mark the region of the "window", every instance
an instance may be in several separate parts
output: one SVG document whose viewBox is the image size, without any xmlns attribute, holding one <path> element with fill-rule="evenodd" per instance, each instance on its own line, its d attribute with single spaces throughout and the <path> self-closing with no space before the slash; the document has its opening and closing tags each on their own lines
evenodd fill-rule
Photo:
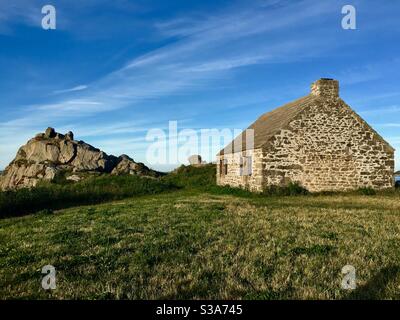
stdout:
<svg viewBox="0 0 400 320">
<path fill-rule="evenodd" d="M 240 160 L 240 176 L 248 176 L 252 175 L 252 157 L 250 156 L 246 156 L 248 157 L 241 157 Z"/>
<path fill-rule="evenodd" d="M 228 163 L 226 159 L 222 159 L 221 161 L 220 159 L 220 169 L 219 167 L 220 171 L 219 174 L 222 175 L 227 175 L 228 171 Z"/>
</svg>

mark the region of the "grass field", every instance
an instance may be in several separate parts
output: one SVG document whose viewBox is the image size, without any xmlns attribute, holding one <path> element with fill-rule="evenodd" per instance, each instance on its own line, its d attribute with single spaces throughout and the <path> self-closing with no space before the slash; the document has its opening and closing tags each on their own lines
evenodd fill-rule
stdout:
<svg viewBox="0 0 400 320">
<path fill-rule="evenodd" d="M 399 193 L 380 194 L 371 196 L 353 194 L 333 195 L 305 195 L 288 197 L 232 195 L 201 190 L 182 189 L 172 192 L 132 197 L 103 204 L 75 207 L 54 212 L 46 211 L 31 215 L 0 220 L 0 298 L 79 299 L 355 299 L 400 299 L 400 210 Z M 46 291 L 41 288 L 41 268 L 49 263 L 57 269 L 57 286 L 55 290 Z M 349 264 L 356 268 L 357 289 L 352 291 L 341 289 L 342 267 Z"/>
</svg>

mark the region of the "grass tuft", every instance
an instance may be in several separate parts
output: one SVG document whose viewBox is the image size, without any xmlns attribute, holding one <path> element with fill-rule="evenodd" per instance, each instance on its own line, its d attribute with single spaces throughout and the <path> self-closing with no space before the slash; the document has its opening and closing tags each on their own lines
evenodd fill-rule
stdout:
<svg viewBox="0 0 400 320">
<path fill-rule="evenodd" d="M 301 255 L 303 254 L 309 256 L 317 255 L 321 256 L 325 256 L 329 254 L 334 251 L 334 247 L 329 245 L 314 245 L 310 247 L 296 247 L 291 250 L 291 252 L 295 255 Z"/>
<path fill-rule="evenodd" d="M 357 191 L 359 194 L 368 196 L 372 196 L 377 194 L 377 193 L 373 188 L 369 187 L 365 187 L 363 188 L 359 188 Z"/>
<path fill-rule="evenodd" d="M 286 186 L 271 186 L 266 188 L 263 192 L 264 195 L 272 196 L 289 196 L 302 195 L 306 195 L 309 193 L 308 190 L 303 187 L 297 183 L 293 183 L 291 182 Z"/>
</svg>

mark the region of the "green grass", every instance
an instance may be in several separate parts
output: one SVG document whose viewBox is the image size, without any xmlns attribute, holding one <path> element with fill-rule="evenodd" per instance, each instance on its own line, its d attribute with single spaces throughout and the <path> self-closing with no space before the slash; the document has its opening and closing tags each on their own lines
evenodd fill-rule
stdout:
<svg viewBox="0 0 400 320">
<path fill-rule="evenodd" d="M 266 194 L 256 194 L 243 190 L 226 187 L 216 187 L 214 181 L 215 167 L 210 165 L 200 168 L 182 167 L 175 173 L 159 179 L 142 179 L 135 177 L 99 177 L 77 184 L 44 186 L 33 192 L 36 198 L 26 190 L 25 197 L 13 203 L 30 203 L 35 214 L 0 219 L 0 299 L 400 299 L 400 190 L 373 193 L 363 190 L 346 193 L 339 193 L 302 195 L 295 186 Z M 47 292 L 41 288 L 41 268 L 49 263 L 57 269 L 57 290 Z M 341 289 L 342 267 L 349 264 L 356 268 L 357 288 L 354 292 Z"/>
<path fill-rule="evenodd" d="M 101 175 L 103 176 L 92 177 L 81 181 L 77 183 L 44 183 L 35 188 L 12 191 L 0 192 L 0 218 L 15 216 L 31 213 L 47 209 L 57 209 L 66 208 L 79 205 L 94 204 L 136 196 L 152 194 L 177 190 L 179 187 L 167 181 L 161 179 L 147 178 L 143 178 L 136 176 L 119 176 Z"/>
<path fill-rule="evenodd" d="M 198 167 L 188 166 L 182 165 L 173 172 L 163 177 L 163 181 L 165 181 L 178 186 L 182 188 L 200 190 L 208 190 L 216 185 L 216 166 L 213 164 L 209 164 Z"/>
<path fill-rule="evenodd" d="M 87 175 L 87 178 L 79 182 L 75 183 L 66 180 L 64 175 L 61 175 L 51 183 L 42 183 L 38 187 L 30 189 L 23 189 L 12 191 L 0 192 L 0 219 L 5 217 L 18 216 L 37 212 L 42 210 L 67 208 L 69 207 L 88 204 L 94 204 L 143 195 L 155 194 L 163 192 L 168 192 L 183 188 L 193 190 L 207 190 L 212 188 L 218 189 L 215 185 L 215 177 L 216 167 L 212 163 L 201 167 L 182 166 L 173 173 L 156 178 L 146 178 L 128 175 L 122 176 L 118 176 L 95 174 Z"/>
<path fill-rule="evenodd" d="M 250 197 L 213 194 L 206 191 L 183 191 L 131 198 L 105 204 L 79 207 L 21 217 L 0 220 L 0 298 L 5 299 L 21 298 L 90 299 L 331 299 L 400 299 L 400 207 L 398 194 L 370 196 L 356 195 L 277 197 Z M 340 289 L 341 268 L 347 264 L 356 267 L 358 288 L 353 292 Z M 57 268 L 57 289 L 50 292 L 41 289 L 41 268 L 49 263 Z"/>
</svg>

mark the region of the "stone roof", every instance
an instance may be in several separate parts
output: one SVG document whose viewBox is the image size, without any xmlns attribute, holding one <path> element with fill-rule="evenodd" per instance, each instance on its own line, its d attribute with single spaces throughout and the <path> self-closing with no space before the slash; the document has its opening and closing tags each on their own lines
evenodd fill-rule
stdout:
<svg viewBox="0 0 400 320">
<path fill-rule="evenodd" d="M 307 96 L 284 105 L 272 111 L 266 113 L 262 115 L 244 131 L 225 147 L 220 151 L 219 155 L 232 153 L 234 149 L 240 148 L 240 143 L 242 143 L 242 150 L 261 148 L 275 133 L 284 127 L 300 112 L 305 108 L 315 102 L 314 96 Z M 254 145 L 250 148 L 246 143 L 246 133 L 251 134 L 250 130 L 254 130 Z"/>
<path fill-rule="evenodd" d="M 338 81 L 331 79 L 322 78 L 311 85 L 311 94 L 284 105 L 262 115 L 244 131 L 218 153 L 219 155 L 228 154 L 239 151 L 244 151 L 250 149 L 257 149 L 262 147 L 279 131 L 287 127 L 287 126 L 295 117 L 309 106 L 321 105 L 326 102 L 326 98 L 330 98 L 333 96 L 340 99 L 339 96 L 339 88 Z M 360 121 L 376 134 L 377 138 L 386 144 L 390 149 L 394 151 L 394 148 L 392 147 L 356 113 L 352 110 Z M 252 132 L 247 130 L 254 130 L 254 140 L 253 145 L 246 142 L 246 134 L 251 136 Z M 240 150 L 240 143 L 242 147 Z"/>
</svg>

